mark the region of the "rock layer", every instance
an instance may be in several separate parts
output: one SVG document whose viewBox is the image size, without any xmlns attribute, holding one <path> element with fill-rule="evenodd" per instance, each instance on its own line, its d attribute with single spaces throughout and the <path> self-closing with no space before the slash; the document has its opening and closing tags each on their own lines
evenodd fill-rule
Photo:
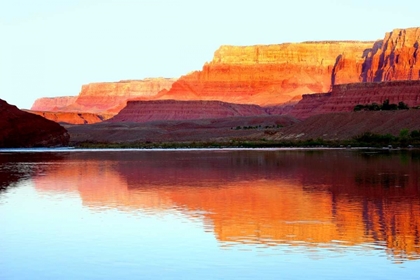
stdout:
<svg viewBox="0 0 420 280">
<path fill-rule="evenodd" d="M 418 60 L 420 35 L 420 28 L 409 28 L 407 29 L 396 29 L 386 34 L 384 40 L 381 42 L 376 44 L 367 54 L 363 69 L 362 75 L 363 81 L 372 82 L 403 80 L 420 80 L 420 60 Z"/>
<path fill-rule="evenodd" d="M 47 98 L 41 98 L 36 100 L 31 109 L 34 113 L 59 123 L 82 124 L 90 124 L 99 122 L 110 118 L 118 113 L 121 109 L 125 107 L 128 100 L 132 100 L 155 99 L 158 95 L 166 92 L 175 80 L 163 78 L 152 78 L 141 80 L 128 80 L 116 82 L 96 83 L 87 84 L 82 86 L 82 90 L 78 96 Z"/>
<path fill-rule="evenodd" d="M 304 119 L 310 116 L 327 113 L 336 112 L 348 112 L 353 111 L 354 107 L 359 104 L 369 104 L 374 103 L 381 104 L 387 99 L 392 103 L 397 104 L 401 101 L 405 103 L 410 107 L 415 107 L 420 106 L 420 81 L 396 81 L 376 83 L 362 83 L 338 85 L 334 86 L 331 92 L 327 93 L 303 95 L 303 98 L 288 114 L 300 119 Z"/>
<path fill-rule="evenodd" d="M 94 83 L 82 86 L 82 90 L 74 103 L 66 108 L 66 111 L 88 112 L 97 113 L 111 113 L 115 114 L 125 107 L 128 100 L 155 99 L 157 95 L 163 91 L 164 92 L 170 88 L 175 79 L 157 78 L 156 79 L 134 80 L 123 81 L 112 83 Z"/>
<path fill-rule="evenodd" d="M 42 117 L 19 110 L 16 106 L 9 105 L 6 101 L 0 99 L 0 147 L 4 148 L 27 147 L 39 147 L 64 146 L 68 144 L 69 140 L 69 136 L 66 130 L 61 126 L 53 121 L 47 120 Z"/>
<path fill-rule="evenodd" d="M 240 139 L 260 139 L 264 137 L 265 132 L 271 133 L 273 128 L 290 126 L 298 121 L 290 116 L 268 116 L 235 117 L 223 118 L 217 118 L 200 120 L 156 121 L 144 123 L 126 122 L 106 122 L 88 125 L 65 125 L 71 137 L 71 142 L 76 145 L 82 142 L 113 143 L 149 143 L 190 142 L 201 142 L 205 143 L 214 142 L 228 142 Z"/>
<path fill-rule="evenodd" d="M 303 121 L 285 129 L 280 133 L 273 136 L 271 140 L 302 140 L 322 138 L 326 140 L 346 140 L 362 134 L 366 132 L 370 132 L 378 134 L 391 134 L 397 136 L 403 128 L 411 131 L 420 129 L 419 118 L 420 120 L 420 110 L 402 110 L 400 111 L 365 111 L 345 113 L 346 112 L 316 115 L 308 118 Z"/>
<path fill-rule="evenodd" d="M 164 98 L 182 100 L 219 100 L 227 102 L 266 105 L 279 104 L 284 103 L 304 93 L 328 91 L 333 83 L 332 76 L 333 72 L 340 72 L 340 82 L 359 82 L 364 60 L 362 55 L 370 50 L 374 42 L 311 42 L 275 45 L 238 47 L 234 46 L 222 46 L 216 51 L 213 59 L 210 63 L 206 63 L 201 71 L 197 71 L 182 77 L 174 83 L 171 89 L 159 98 Z M 335 69 L 338 58 L 348 62 L 353 67 Z"/>
<path fill-rule="evenodd" d="M 72 104 L 76 101 L 77 97 L 78 96 L 66 96 L 62 97 L 50 97 L 40 98 L 35 101 L 31 108 L 31 110 L 38 111 L 59 111 Z"/>
<path fill-rule="evenodd" d="M 118 113 L 119 114 L 107 121 L 109 122 L 146 122 L 160 120 L 183 120 L 206 119 L 251 116 L 267 116 L 268 114 L 261 106 L 253 105 L 235 104 L 217 101 L 187 101 L 165 100 L 160 100 L 156 101 L 129 101 L 126 107 Z"/>
<path fill-rule="evenodd" d="M 47 98 L 41 98 L 36 100 L 30 110 L 38 111 L 55 112 L 75 112 L 106 113 L 117 114 L 126 104 L 127 100 L 132 100 L 155 99 L 159 93 L 164 93 L 169 90 L 175 79 L 159 78 L 151 78 L 142 80 L 126 80 L 115 82 L 94 83 L 83 85 L 81 91 L 78 96 L 59 97 Z"/>
<path fill-rule="evenodd" d="M 27 111 L 29 112 L 43 117 L 47 119 L 58 123 L 75 124 L 92 124 L 97 123 L 110 118 L 114 115 L 110 114 L 99 114 L 89 113 L 67 112 L 59 112 L 37 111 Z"/>
</svg>

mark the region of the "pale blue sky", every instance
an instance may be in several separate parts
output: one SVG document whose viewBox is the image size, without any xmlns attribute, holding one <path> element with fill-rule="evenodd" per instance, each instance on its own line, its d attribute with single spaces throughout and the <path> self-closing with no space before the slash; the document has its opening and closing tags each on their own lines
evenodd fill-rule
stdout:
<svg viewBox="0 0 420 280">
<path fill-rule="evenodd" d="M 202 0 L 36 0 L 0 0 L 0 98 L 21 108 L 30 108 L 36 98 L 79 94 L 82 85 L 91 82 L 114 81 L 125 79 L 140 79 L 148 77 L 178 77 L 194 70 L 200 70 L 204 63 L 211 60 L 214 52 L 221 44 L 241 45 L 272 44 L 313 40 L 374 40 L 383 38 L 385 32 L 398 28 L 420 26 L 420 0 L 391 1 L 363 0 L 342 1 L 324 0 L 295 0 L 291 1 L 269 0 Z"/>
</svg>

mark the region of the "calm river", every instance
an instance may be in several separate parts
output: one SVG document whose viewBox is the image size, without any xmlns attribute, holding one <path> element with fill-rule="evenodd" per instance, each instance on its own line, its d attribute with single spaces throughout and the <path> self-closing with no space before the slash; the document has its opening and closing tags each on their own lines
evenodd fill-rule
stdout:
<svg viewBox="0 0 420 280">
<path fill-rule="evenodd" d="M 285 279 L 420 279 L 420 152 L 365 152 L 349 150 L 274 150 L 178 150 L 170 151 L 148 150 L 80 151 L 0 151 L 0 279 Z"/>
</svg>

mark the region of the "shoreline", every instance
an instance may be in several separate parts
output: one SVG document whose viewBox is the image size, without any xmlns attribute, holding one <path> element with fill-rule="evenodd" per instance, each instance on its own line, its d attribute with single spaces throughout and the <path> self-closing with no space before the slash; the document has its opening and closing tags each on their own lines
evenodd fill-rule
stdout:
<svg viewBox="0 0 420 280">
<path fill-rule="evenodd" d="M 372 153 L 405 151 L 420 151 L 420 148 L 412 147 L 414 148 L 403 148 L 373 147 L 252 147 L 254 148 L 246 147 L 195 147 L 163 148 L 143 148 L 135 147 L 127 148 L 105 147 L 76 147 L 68 146 L 70 147 L 32 148 L 0 148 L 0 154 L 5 153 L 57 153 L 80 152 L 117 152 L 142 151 L 146 152 L 173 151 L 183 151 L 187 152 L 192 151 L 369 151 Z"/>
</svg>

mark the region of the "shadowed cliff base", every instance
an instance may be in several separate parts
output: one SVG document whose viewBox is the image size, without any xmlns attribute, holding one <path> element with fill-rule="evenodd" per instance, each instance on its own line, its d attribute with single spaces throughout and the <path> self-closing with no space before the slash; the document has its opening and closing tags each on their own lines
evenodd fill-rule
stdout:
<svg viewBox="0 0 420 280">
<path fill-rule="evenodd" d="M 420 117 L 420 110 L 405 110 L 401 111 L 367 111 L 343 113 L 333 113 L 314 116 L 302 121 L 286 116 L 239 117 L 235 118 L 179 121 L 159 121 L 144 123 L 101 123 L 92 125 L 74 126 L 66 126 L 71 137 L 71 145 L 79 146 L 118 147 L 202 147 L 216 146 L 266 147 L 289 146 L 334 146 L 347 145 L 364 146 L 397 145 L 403 147 L 420 144 L 419 139 L 399 139 L 398 137 L 404 129 L 409 133 L 420 129 L 420 125 L 418 121 Z M 379 141 L 363 142 L 361 136 L 368 133 L 375 135 L 390 135 Z"/>
<path fill-rule="evenodd" d="M 420 130 L 420 110 L 416 109 L 410 110 L 392 111 L 368 111 L 350 112 L 332 113 L 313 116 L 292 126 L 282 129 L 277 135 L 273 135 L 270 139 L 283 140 L 303 140 L 321 138 L 327 140 L 346 140 L 351 139 L 366 132 L 381 134 L 390 134 L 396 136 L 404 129 L 413 130 Z"/>
<path fill-rule="evenodd" d="M 363 83 L 343 84 L 334 86 L 331 91 L 327 93 L 309 94 L 302 95 L 303 97 L 287 114 L 300 119 L 304 119 L 316 115 L 335 112 L 348 112 L 352 111 L 356 105 L 362 105 L 374 103 L 381 104 L 386 100 L 395 104 L 402 102 L 406 103 L 410 107 L 418 107 L 420 104 L 420 80 L 410 81 L 392 81 L 373 83 Z"/>
<path fill-rule="evenodd" d="M 213 141 L 216 142 L 223 142 L 232 140 L 237 138 L 246 139 L 253 139 L 261 134 L 274 132 L 280 127 L 289 126 L 297 122 L 297 120 L 289 116 L 256 116 L 252 117 L 238 117 L 211 119 L 168 121 L 156 121 L 143 123 L 123 122 L 115 123 L 105 122 L 89 125 L 65 125 L 71 137 L 71 144 L 76 145 L 83 142 L 104 143 L 137 143 L 190 142 L 194 141 L 203 142 Z"/>
</svg>

